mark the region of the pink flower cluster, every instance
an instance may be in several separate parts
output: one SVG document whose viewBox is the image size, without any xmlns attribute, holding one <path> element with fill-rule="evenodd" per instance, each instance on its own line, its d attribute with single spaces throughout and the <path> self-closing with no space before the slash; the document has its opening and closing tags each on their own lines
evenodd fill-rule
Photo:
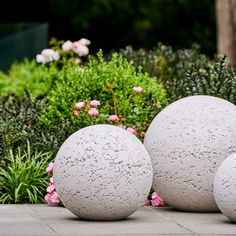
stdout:
<svg viewBox="0 0 236 236">
<path fill-rule="evenodd" d="M 78 116 L 79 116 L 81 112 L 86 111 L 88 115 L 92 117 L 99 116 L 100 112 L 99 114 L 98 106 L 100 106 L 100 101 L 96 100 L 93 100 L 89 102 L 87 101 L 81 101 L 74 104 L 74 108 L 73 115 L 77 117 Z M 145 132 L 138 130 L 136 126 L 135 125 L 131 127 L 125 127 L 125 125 L 121 124 L 121 122 L 127 120 L 123 117 L 119 117 L 117 114 L 113 114 L 108 117 L 108 121 L 124 129 L 125 129 L 135 135 L 144 138 L 145 136 Z"/>
<path fill-rule="evenodd" d="M 167 206 L 167 203 L 162 199 L 160 197 L 156 192 L 153 192 L 151 198 L 151 200 L 147 199 L 145 200 L 144 205 L 148 206 L 150 205 L 154 206 L 161 207 Z"/>
<path fill-rule="evenodd" d="M 90 40 L 83 38 L 79 40 L 78 41 L 72 42 L 69 40 L 66 41 L 62 46 L 62 50 L 65 51 L 71 51 L 71 50 L 73 51 L 81 57 L 83 56 L 87 56 L 89 53 L 89 49 L 88 47 L 90 44 L 91 43 Z"/>
<path fill-rule="evenodd" d="M 91 106 L 87 106 L 88 110 L 88 114 L 91 116 L 98 116 L 99 114 L 99 112 L 97 108 L 100 104 L 100 101 L 96 100 L 92 100 L 89 104 Z M 74 107 L 77 110 L 74 110 L 73 114 L 74 116 L 78 116 L 80 112 L 83 108 L 86 108 L 86 103 L 84 102 L 79 102 L 75 104 Z"/>
<path fill-rule="evenodd" d="M 41 54 L 36 55 L 36 62 L 39 63 L 45 64 L 49 62 L 56 61 L 60 59 L 60 56 L 58 52 L 54 50 L 50 49 L 46 49 L 42 50 Z"/>
<path fill-rule="evenodd" d="M 56 191 L 55 190 L 54 182 L 53 177 L 51 177 L 47 189 L 46 188 L 47 193 L 44 198 L 44 199 L 49 205 L 54 206 L 58 205 L 60 203 L 60 199 Z M 49 174 L 47 175 L 51 175 L 53 171 L 54 163 L 51 162 L 51 164 L 50 162 L 46 170 L 46 172 Z"/>
<path fill-rule="evenodd" d="M 108 120 L 112 122 L 120 120 L 118 119 L 120 118 L 116 115 L 110 115 L 108 119 Z"/>
</svg>

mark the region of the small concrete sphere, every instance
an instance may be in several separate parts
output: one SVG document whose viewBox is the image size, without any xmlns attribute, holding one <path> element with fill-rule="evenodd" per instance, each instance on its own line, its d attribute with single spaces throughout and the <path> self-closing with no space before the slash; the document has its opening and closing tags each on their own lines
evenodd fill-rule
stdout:
<svg viewBox="0 0 236 236">
<path fill-rule="evenodd" d="M 225 158 L 236 151 L 236 108 L 234 104 L 219 98 L 208 96 L 191 96 L 179 100 L 169 105 L 155 117 L 147 131 L 144 142 L 152 161 L 154 172 L 153 188 L 168 204 L 179 210 L 201 212 L 217 212 L 218 208 L 215 202 L 213 194 L 213 185 L 214 175 L 218 167 Z"/>
<path fill-rule="evenodd" d="M 74 133 L 63 143 L 56 156 L 53 174 L 56 189 L 63 204 L 73 213 L 81 219 L 94 220 L 119 220 L 127 217 L 137 210 L 139 206 L 143 205 L 144 201 L 148 195 L 152 184 L 153 174 L 151 161 L 148 153 L 141 141 L 131 133 L 119 127 L 110 125 L 94 125 L 82 129 Z"/>
<path fill-rule="evenodd" d="M 236 153 L 224 160 L 218 169 L 215 175 L 214 182 L 214 196 L 217 204 L 222 213 L 232 221 L 236 223 Z"/>
</svg>

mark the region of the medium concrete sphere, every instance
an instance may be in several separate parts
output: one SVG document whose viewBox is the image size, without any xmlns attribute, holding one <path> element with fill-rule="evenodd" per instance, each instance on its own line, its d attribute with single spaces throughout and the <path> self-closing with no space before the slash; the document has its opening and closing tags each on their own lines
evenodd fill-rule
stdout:
<svg viewBox="0 0 236 236">
<path fill-rule="evenodd" d="M 144 143 L 150 155 L 152 161 L 154 172 L 154 189 L 168 204 L 180 210 L 202 212 L 214 212 L 218 210 L 213 194 L 213 185 L 214 175 L 218 167 L 225 158 L 236 151 L 236 107 L 231 103 L 222 99 L 209 96 L 193 96 L 181 99 L 171 104 L 158 114 L 152 122 L 146 134 Z"/>
<path fill-rule="evenodd" d="M 153 176 L 152 166 L 150 158 L 148 153 L 141 141 L 129 132 L 119 127 L 108 125 L 95 125 L 81 129 L 70 136 L 63 144 L 57 154 L 53 173 L 55 185 L 62 202 L 69 210 L 80 218 L 91 220 L 116 220 L 128 217 L 131 214 L 143 203 L 151 188 Z"/>
<path fill-rule="evenodd" d="M 235 153 L 223 161 L 219 168 L 218 169 L 215 175 L 214 184 L 214 196 L 217 204 L 222 213 L 232 221 L 236 223 L 236 153 Z"/>
</svg>

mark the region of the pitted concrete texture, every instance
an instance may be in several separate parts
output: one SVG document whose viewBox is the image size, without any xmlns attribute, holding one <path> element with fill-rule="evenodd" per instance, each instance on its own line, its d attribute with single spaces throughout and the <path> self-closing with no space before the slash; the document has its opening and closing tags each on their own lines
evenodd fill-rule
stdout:
<svg viewBox="0 0 236 236">
<path fill-rule="evenodd" d="M 232 224 L 223 214 L 217 213 L 201 213 L 179 212 L 170 208 L 141 207 L 140 209 L 126 219 L 118 221 L 90 221 L 80 220 L 68 210 L 66 208 L 58 207 L 50 207 L 46 205 L 0 205 L 0 235 L 3 236 L 93 236 L 91 235 L 98 236 L 129 236 L 134 235 L 138 236 L 159 235 L 236 235 L 236 224 Z"/>
<path fill-rule="evenodd" d="M 168 204 L 180 210 L 202 212 L 216 212 L 218 209 L 213 196 L 213 185 L 214 175 L 218 167 L 224 159 L 236 151 L 236 105 L 222 99 L 209 96 L 192 96 L 177 101 L 171 104 L 158 114 L 152 122 L 146 134 L 144 143 L 150 155 L 152 161 L 154 172 L 154 189 Z"/>
<path fill-rule="evenodd" d="M 56 189 L 63 203 L 69 210 L 80 218 L 94 220 L 115 220 L 124 218 L 130 215 L 142 205 L 151 188 L 153 175 L 151 160 L 147 151 L 139 139 L 129 132 L 119 127 L 110 125 L 94 125 L 80 130 L 71 135 L 62 145 L 56 157 L 54 170 L 53 173 Z"/>
<path fill-rule="evenodd" d="M 236 153 L 235 153 L 223 161 L 219 168 L 218 169 L 215 175 L 214 184 L 214 194 L 216 202 L 221 212 L 231 220 L 236 223 Z"/>
</svg>

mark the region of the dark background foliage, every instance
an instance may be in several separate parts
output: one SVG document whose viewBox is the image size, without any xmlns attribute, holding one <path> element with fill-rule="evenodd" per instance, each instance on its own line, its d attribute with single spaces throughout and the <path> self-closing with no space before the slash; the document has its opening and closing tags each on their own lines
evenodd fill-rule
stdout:
<svg viewBox="0 0 236 236">
<path fill-rule="evenodd" d="M 151 48 L 156 45 L 158 41 L 171 45 L 175 48 L 187 47 L 196 42 L 202 46 L 202 52 L 212 55 L 216 52 L 215 0 L 199 0 L 195 1 L 185 0 L 106 0 L 51 0 L 25 1 L 12 0 L 4 2 L 5 7 L 1 6 L 0 22 L 5 23 L 28 22 L 49 22 L 49 37 L 53 36 L 64 40 L 68 39 L 75 40 L 81 37 L 89 38 L 92 42 L 91 49 L 94 52 L 101 48 L 106 52 L 131 45 L 135 48 Z"/>
</svg>

